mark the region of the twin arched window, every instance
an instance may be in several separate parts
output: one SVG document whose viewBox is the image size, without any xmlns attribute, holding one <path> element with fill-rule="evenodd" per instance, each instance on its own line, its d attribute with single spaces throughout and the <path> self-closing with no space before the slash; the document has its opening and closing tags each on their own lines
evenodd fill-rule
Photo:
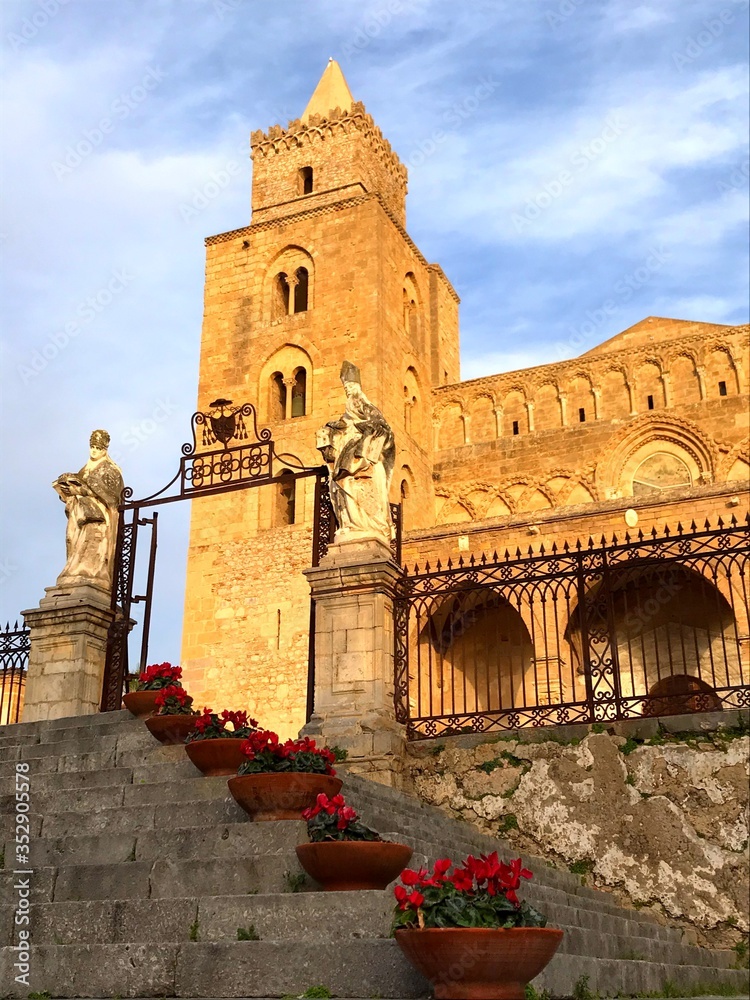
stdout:
<svg viewBox="0 0 750 1000">
<path fill-rule="evenodd" d="M 274 279 L 274 319 L 280 319 L 287 315 L 291 315 L 307 311 L 309 299 L 309 273 L 307 268 L 299 267 L 292 273 L 279 272 Z"/>
<path fill-rule="evenodd" d="M 307 370 L 303 367 L 297 367 L 291 377 L 285 377 L 282 372 L 276 371 L 271 375 L 269 387 L 269 420 L 276 421 L 303 416 L 307 415 Z"/>
</svg>

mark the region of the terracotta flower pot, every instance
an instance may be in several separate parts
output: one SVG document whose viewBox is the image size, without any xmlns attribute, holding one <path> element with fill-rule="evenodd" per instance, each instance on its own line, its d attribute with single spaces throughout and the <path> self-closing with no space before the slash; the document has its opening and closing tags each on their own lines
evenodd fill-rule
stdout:
<svg viewBox="0 0 750 1000">
<path fill-rule="evenodd" d="M 478 928 L 397 929 L 395 938 L 407 958 L 433 985 L 436 1000 L 524 1000 L 525 986 L 542 971 L 552 958 L 563 936 L 563 931 L 551 928 L 482 929 Z"/>
<path fill-rule="evenodd" d="M 409 862 L 413 852 L 411 848 L 403 844 L 378 841 L 329 841 L 313 843 L 303 843 L 296 848 L 297 857 L 305 871 L 328 891 L 338 891 L 376 889 L 385 889 L 390 882 L 397 878 Z"/>
<path fill-rule="evenodd" d="M 155 703 L 159 690 L 143 690 L 128 693 L 123 696 L 123 701 L 125 708 L 129 710 L 133 715 L 140 719 L 145 719 L 154 714 L 156 710 Z"/>
<path fill-rule="evenodd" d="M 317 797 L 321 792 L 331 797 L 339 792 L 343 782 L 338 778 L 328 775 L 308 773 L 282 772 L 278 773 L 265 773 L 236 776 L 228 780 L 228 786 L 231 794 L 241 807 L 256 821 L 281 820 L 301 820 L 301 814 L 304 809 L 315 805 Z"/>
<path fill-rule="evenodd" d="M 195 766 L 206 776 L 235 775 L 240 765 L 246 759 L 241 751 L 241 746 L 244 741 L 241 737 L 229 737 L 194 741 L 186 744 L 186 753 Z"/>
<path fill-rule="evenodd" d="M 153 736 L 163 744 L 171 745 L 184 743 L 185 738 L 195 725 L 195 715 L 178 714 L 180 715 L 155 715 L 145 720 L 145 724 Z"/>
</svg>

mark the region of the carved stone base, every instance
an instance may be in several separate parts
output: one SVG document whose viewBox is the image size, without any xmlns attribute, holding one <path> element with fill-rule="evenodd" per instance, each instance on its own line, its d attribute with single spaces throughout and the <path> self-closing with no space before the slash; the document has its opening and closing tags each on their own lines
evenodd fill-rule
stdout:
<svg viewBox="0 0 750 1000">
<path fill-rule="evenodd" d="M 319 566 L 306 571 L 316 606 L 315 655 L 315 708 L 313 716 L 301 732 L 331 746 L 337 745 L 348 751 L 347 769 L 390 785 L 397 784 L 405 745 L 404 728 L 395 721 L 393 694 L 393 589 L 402 572 L 392 561 L 389 548 L 379 539 L 358 539 L 333 544 Z"/>
<path fill-rule="evenodd" d="M 113 617 L 109 595 L 103 588 L 86 584 L 46 588 L 47 596 L 40 601 L 39 607 L 22 612 L 30 633 L 31 645 L 22 720 L 26 722 L 91 714 L 99 710 L 105 661 L 108 629 Z"/>
</svg>

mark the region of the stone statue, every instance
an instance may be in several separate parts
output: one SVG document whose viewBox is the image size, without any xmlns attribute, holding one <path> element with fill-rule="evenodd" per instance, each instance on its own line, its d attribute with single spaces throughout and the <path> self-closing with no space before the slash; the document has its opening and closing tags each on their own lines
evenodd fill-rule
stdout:
<svg viewBox="0 0 750 1000">
<path fill-rule="evenodd" d="M 107 451 L 111 437 L 105 430 L 95 430 L 90 436 L 90 459 L 78 473 L 63 473 L 52 485 L 65 505 L 67 520 L 66 543 L 67 561 L 57 580 L 58 587 L 73 584 L 92 584 L 111 592 L 118 520 L 118 509 L 124 484 L 120 468 L 109 456 Z"/>
<path fill-rule="evenodd" d="M 359 370 L 346 360 L 342 365 L 341 376 L 347 400 L 346 410 L 339 420 L 330 422 L 318 431 L 316 444 L 329 468 L 331 500 L 338 524 L 334 542 L 352 539 L 377 537 L 390 546 L 392 528 L 389 501 L 389 490 L 395 459 L 395 448 L 393 432 L 379 409 L 368 400 L 361 387 Z"/>
</svg>

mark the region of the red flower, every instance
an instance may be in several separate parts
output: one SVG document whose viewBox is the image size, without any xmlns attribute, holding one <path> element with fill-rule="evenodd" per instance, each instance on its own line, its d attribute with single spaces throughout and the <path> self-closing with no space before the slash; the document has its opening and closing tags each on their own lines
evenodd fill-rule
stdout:
<svg viewBox="0 0 750 1000">
<path fill-rule="evenodd" d="M 444 859 L 440 859 L 435 862 L 434 869 L 435 877 L 442 880 L 452 865 L 452 861 L 446 858 Z"/>
<path fill-rule="evenodd" d="M 420 906 L 424 903 L 424 896 L 415 889 L 410 893 L 402 886 L 399 885 L 394 888 L 394 894 L 401 910 L 412 909 L 418 910 Z"/>
<path fill-rule="evenodd" d="M 411 886 L 419 884 L 423 884 L 427 873 L 425 870 L 420 868 L 419 872 L 410 869 L 406 869 L 401 873 L 400 878 L 404 885 Z"/>
<path fill-rule="evenodd" d="M 471 874 L 464 869 L 457 869 L 448 879 L 459 892 L 464 892 L 468 893 L 473 891 L 474 885 L 474 880 Z"/>
<path fill-rule="evenodd" d="M 189 697 L 187 692 L 184 688 L 172 685 L 161 689 L 157 694 L 155 700 L 155 706 L 162 709 L 169 698 L 174 698 L 181 706 L 185 704 Z"/>
</svg>

